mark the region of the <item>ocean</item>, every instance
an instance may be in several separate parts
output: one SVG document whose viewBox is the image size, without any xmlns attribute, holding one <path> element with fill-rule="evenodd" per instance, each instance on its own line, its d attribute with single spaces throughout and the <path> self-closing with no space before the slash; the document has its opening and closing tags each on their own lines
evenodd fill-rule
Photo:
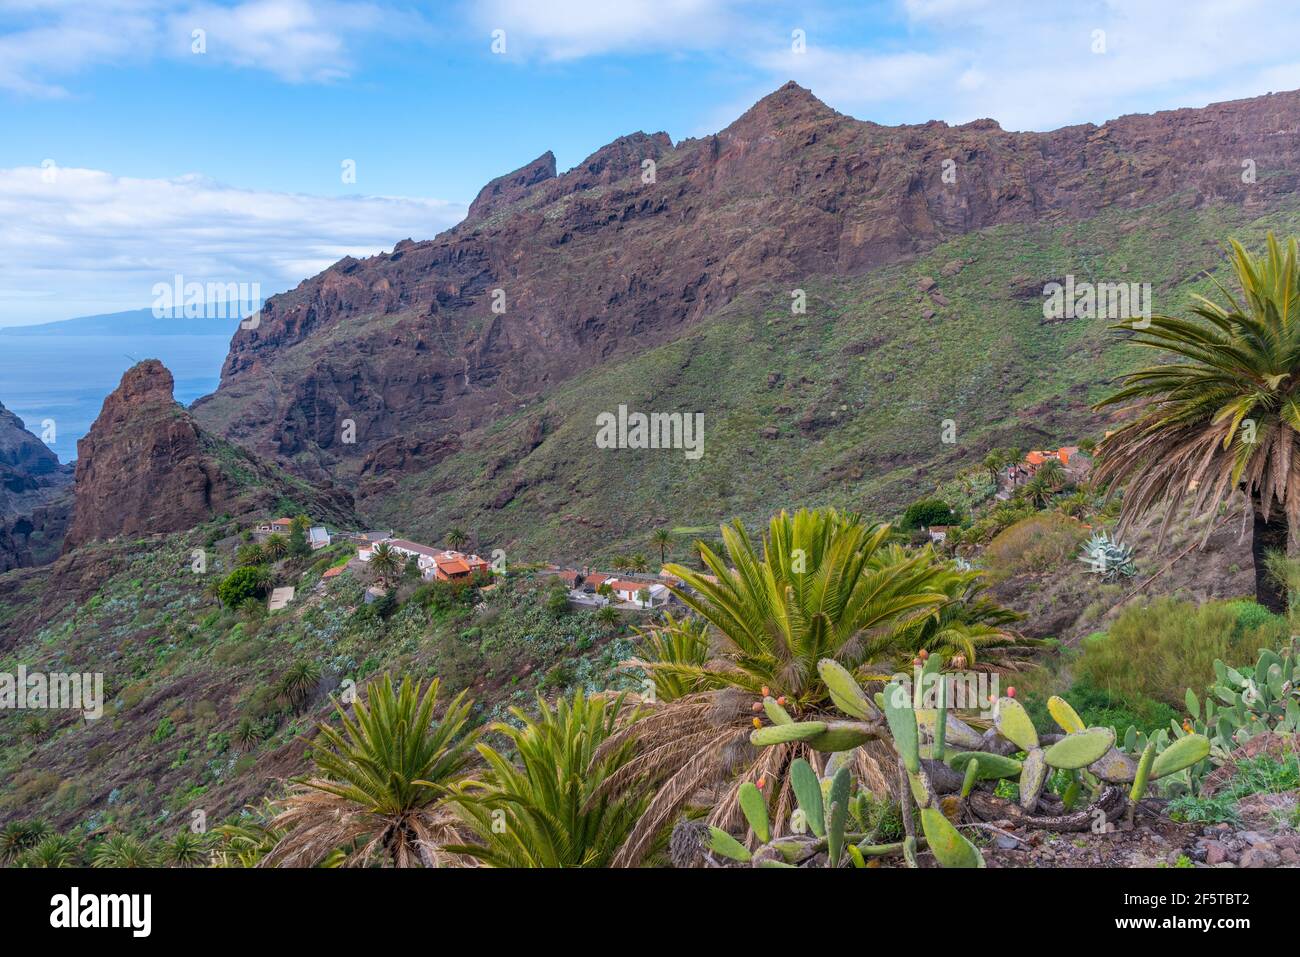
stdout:
<svg viewBox="0 0 1300 957">
<path fill-rule="evenodd" d="M 231 338 L 228 332 L 221 335 L 54 335 L 0 336 L 0 403 L 23 419 L 27 429 L 41 438 L 45 420 L 52 420 L 54 442 L 47 442 L 63 463 L 76 459 L 76 441 L 84 436 L 99 413 L 105 397 L 116 388 L 123 373 L 140 359 L 159 358 L 175 378 L 175 398 L 184 405 L 215 390 Z"/>
</svg>

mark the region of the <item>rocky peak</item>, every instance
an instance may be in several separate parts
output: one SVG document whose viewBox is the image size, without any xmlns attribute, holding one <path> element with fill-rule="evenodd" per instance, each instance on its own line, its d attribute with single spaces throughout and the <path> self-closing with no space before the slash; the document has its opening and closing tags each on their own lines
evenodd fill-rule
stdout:
<svg viewBox="0 0 1300 957">
<path fill-rule="evenodd" d="M 78 444 L 73 515 L 64 543 L 64 552 L 92 540 L 186 530 L 224 512 L 237 516 L 295 495 L 301 507 L 319 518 L 335 517 L 351 512 L 350 496 L 330 488 L 311 504 L 302 500 L 309 492 L 293 485 L 281 471 L 204 432 L 173 396 L 173 377 L 162 363 L 151 358 L 126 371 L 117 389 L 105 399 L 99 416 Z"/>
<path fill-rule="evenodd" d="M 0 470 L 7 468 L 23 472 L 33 476 L 52 474 L 59 469 L 58 457 L 42 441 L 26 429 L 24 421 L 0 403 Z"/>
<path fill-rule="evenodd" d="M 26 429 L 21 418 L 0 404 L 0 573 L 13 568 L 46 563 L 57 556 L 70 510 L 69 488 L 72 478 L 72 468 L 59 463 L 57 457 L 41 440 Z"/>
<path fill-rule="evenodd" d="M 469 208 L 466 222 L 484 219 L 496 212 L 522 199 L 538 184 L 556 178 L 556 160 L 553 152 L 548 150 L 538 158 L 518 169 L 492 180 L 482 188 Z"/>
</svg>

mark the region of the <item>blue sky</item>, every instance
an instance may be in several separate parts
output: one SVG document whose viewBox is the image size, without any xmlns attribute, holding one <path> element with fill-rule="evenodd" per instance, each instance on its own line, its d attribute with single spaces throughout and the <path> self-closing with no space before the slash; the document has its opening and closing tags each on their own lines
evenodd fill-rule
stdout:
<svg viewBox="0 0 1300 957">
<path fill-rule="evenodd" d="M 1300 19 L 1294 4 L 1254 2 L 1023 2 L 1019 0 L 901 0 L 786 4 L 732 0 L 485 0 L 472 4 L 264 0 L 181 2 L 158 0 L 0 0 L 0 326 L 150 305 L 151 286 L 178 273 L 199 281 L 258 281 L 265 296 L 291 286 L 344 255 L 374 253 L 407 236 L 427 238 L 458 220 L 482 183 L 552 148 L 562 171 L 623 132 L 666 130 L 675 140 L 714 132 L 790 78 L 845 113 L 887 124 L 992 117 L 1010 129 L 1039 129 L 1300 87 L 1300 49 L 1275 39 L 1294 36 Z M 344 160 L 356 161 L 356 182 L 342 181 Z M 492 51 L 493 30 L 504 31 L 505 53 Z M 202 30 L 203 52 L 194 52 L 194 30 Z"/>
</svg>

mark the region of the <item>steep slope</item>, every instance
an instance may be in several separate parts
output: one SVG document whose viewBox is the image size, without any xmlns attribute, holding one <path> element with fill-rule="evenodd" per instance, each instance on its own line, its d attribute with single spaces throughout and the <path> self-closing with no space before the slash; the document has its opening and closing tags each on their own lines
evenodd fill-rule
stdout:
<svg viewBox="0 0 1300 957">
<path fill-rule="evenodd" d="M 465 223 L 429 241 L 399 243 L 391 253 L 360 261 L 349 258 L 266 304 L 258 328 L 236 332 L 218 391 L 193 410 L 202 425 L 310 475 L 350 480 L 368 468 L 426 469 L 461 447 L 463 433 L 495 422 L 595 367 L 675 340 L 738 298 L 768 284 L 786 296 L 822 277 L 852 277 L 916 255 L 961 235 L 998 225 L 1071 222 L 1109 210 L 1134 210 L 1175 197 L 1188 208 L 1222 204 L 1261 213 L 1294 194 L 1300 165 L 1300 94 L 1289 93 L 1040 133 L 1007 133 L 988 119 L 953 128 L 938 122 L 892 128 L 843 117 L 794 84 L 787 84 L 715 136 L 672 145 L 664 134 L 626 136 L 559 177 L 549 154 L 484 188 Z M 1173 275 L 1135 276 L 1163 283 Z M 1245 158 L 1256 175 L 1242 177 Z"/>
<path fill-rule="evenodd" d="M 331 487 L 318 491 L 203 431 L 174 399 L 172 374 L 157 360 L 145 360 L 125 372 L 118 388 L 106 398 L 100 414 L 88 434 L 79 441 L 75 477 L 75 506 L 64 544 L 65 552 L 91 541 L 123 535 L 139 536 L 185 530 L 221 514 L 242 515 L 286 501 L 312 502 L 312 513 L 322 518 L 343 519 L 351 513 L 351 498 L 347 493 Z"/>
<path fill-rule="evenodd" d="M 70 510 L 69 488 L 72 481 L 72 469 L 59 463 L 56 455 L 36 436 L 29 432 L 20 418 L 0 404 L 0 571 L 43 563 L 57 557 Z"/>
<path fill-rule="evenodd" d="M 893 264 L 856 278 L 826 277 L 807 284 L 807 314 L 791 315 L 787 289 L 769 286 L 747 293 L 675 341 L 592 370 L 487 427 L 464 432 L 427 457 L 367 461 L 356 490 L 376 519 L 430 537 L 458 525 L 508 553 L 585 561 L 625 551 L 655 552 L 648 539 L 655 527 L 708 528 L 729 515 L 760 523 L 776 507 L 833 504 L 888 518 L 997 446 L 1035 447 L 1099 437 L 1109 423 L 1089 408 L 1111 389 L 1115 376 L 1151 358 L 1126 345 L 1105 318 L 1047 322 L 1043 315 L 1043 285 L 1071 273 L 1079 279 L 1149 280 L 1155 310 L 1182 313 L 1196 294 L 1214 295 L 1213 280 L 1228 282 L 1222 245 L 1230 235 L 1256 246 L 1265 232 L 1300 233 L 1300 201 L 1259 218 L 1235 204 L 1215 203 L 1191 208 L 1179 197 L 1134 213 L 1118 210 L 1080 223 L 1008 224 L 954 239 L 907 263 Z M 703 456 L 693 460 L 679 449 L 603 449 L 596 446 L 597 416 L 622 404 L 631 410 L 704 414 Z"/>
</svg>

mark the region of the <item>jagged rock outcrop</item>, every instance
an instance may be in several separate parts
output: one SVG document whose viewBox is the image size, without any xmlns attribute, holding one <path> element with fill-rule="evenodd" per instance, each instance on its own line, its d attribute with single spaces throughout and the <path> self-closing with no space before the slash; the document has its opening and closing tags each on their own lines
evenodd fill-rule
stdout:
<svg viewBox="0 0 1300 957">
<path fill-rule="evenodd" d="M 1263 208 L 1300 185 L 1300 92 L 1032 133 L 1003 131 L 993 120 L 887 127 L 841 115 L 792 82 L 772 93 L 717 135 L 672 144 L 665 134 L 624 136 L 558 177 L 550 153 L 485 187 L 463 223 L 431 240 L 401 243 L 391 254 L 345 260 L 266 304 L 259 328 L 235 332 L 218 391 L 193 407 L 203 425 L 305 475 L 354 481 L 391 440 L 414 436 L 432 444 L 511 414 L 562 382 L 610 359 L 674 339 L 741 293 L 769 287 L 778 295 L 818 275 L 855 274 L 917 253 L 968 231 L 1001 224 L 1091 216 L 1108 209 L 1138 207 L 1180 195 L 1188 205 L 1227 202 Z M 1251 159 L 1256 176 L 1243 178 L 1243 158 Z M 655 160 L 653 177 L 642 176 L 645 159 Z M 355 441 L 346 441 L 345 422 L 353 422 Z"/>
<path fill-rule="evenodd" d="M 89 541 L 124 535 L 144 535 L 185 530 L 221 514 L 244 515 L 274 505 L 287 511 L 289 501 L 318 518 L 339 521 L 350 517 L 352 500 L 346 492 L 331 486 L 316 490 L 235 447 L 206 433 L 173 397 L 173 375 L 157 360 L 143 360 L 125 373 L 117 389 L 107 397 L 90 431 L 79 441 L 75 475 L 75 506 L 64 544 L 65 552 Z"/>
<path fill-rule="evenodd" d="M 59 464 L 57 456 L 36 436 L 28 431 L 20 418 L 0 404 L 0 573 L 14 568 L 41 564 L 53 560 L 59 553 L 71 508 L 72 467 Z"/>
</svg>

